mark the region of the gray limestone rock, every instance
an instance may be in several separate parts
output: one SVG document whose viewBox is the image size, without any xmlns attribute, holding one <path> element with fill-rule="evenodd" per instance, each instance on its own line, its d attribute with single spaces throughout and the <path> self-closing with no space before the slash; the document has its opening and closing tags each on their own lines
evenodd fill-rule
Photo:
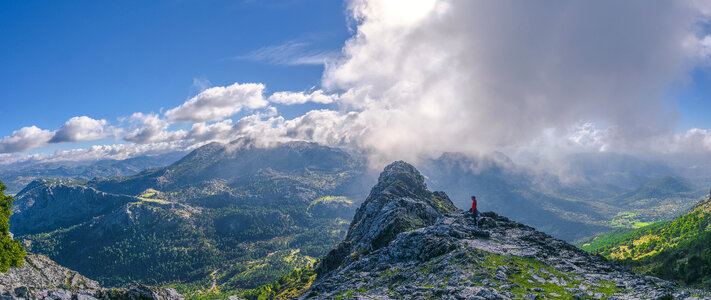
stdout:
<svg viewBox="0 0 711 300">
<path fill-rule="evenodd" d="M 468 214 L 455 208 L 444 193 L 428 191 L 422 177 L 415 168 L 403 162 L 396 162 L 386 167 L 367 199 L 358 210 L 345 240 L 322 260 L 317 269 L 317 278 L 308 291 L 302 295 L 301 299 L 332 299 L 338 297 L 349 299 L 544 299 L 558 298 L 652 299 L 669 295 L 676 298 L 691 296 L 709 299 L 708 293 L 703 291 L 686 291 L 674 284 L 652 277 L 639 275 L 600 256 L 591 254 L 539 231 L 491 212 L 482 213 L 477 223 Z"/>
<path fill-rule="evenodd" d="M 116 289 L 103 288 L 96 282 L 83 276 L 76 272 L 60 266 L 45 256 L 32 254 L 28 254 L 25 258 L 22 266 L 10 268 L 8 272 L 0 274 L 0 299 L 22 299 L 65 300 L 124 299 L 153 299 L 157 300 L 184 299 L 178 292 L 171 288 L 162 288 L 147 286 L 135 283 L 126 288 Z"/>
</svg>

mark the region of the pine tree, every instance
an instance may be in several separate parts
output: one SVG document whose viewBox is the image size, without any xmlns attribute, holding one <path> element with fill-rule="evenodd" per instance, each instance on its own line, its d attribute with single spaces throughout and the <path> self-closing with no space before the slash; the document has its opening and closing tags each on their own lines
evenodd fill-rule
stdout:
<svg viewBox="0 0 711 300">
<path fill-rule="evenodd" d="M 5 272 L 12 266 L 21 266 L 25 255 L 25 250 L 19 242 L 10 238 L 9 225 L 9 218 L 11 214 L 11 207 L 14 200 L 12 196 L 6 196 L 3 191 L 7 188 L 0 180 L 0 272 Z"/>
</svg>

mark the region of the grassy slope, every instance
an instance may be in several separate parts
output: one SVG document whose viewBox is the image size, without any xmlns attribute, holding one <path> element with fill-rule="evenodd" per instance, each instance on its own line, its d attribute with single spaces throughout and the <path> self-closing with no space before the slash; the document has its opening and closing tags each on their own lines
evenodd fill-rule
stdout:
<svg viewBox="0 0 711 300">
<path fill-rule="evenodd" d="M 639 272 L 657 276 L 685 284 L 710 288 L 709 280 L 711 276 L 711 251 L 708 247 L 711 242 L 711 200 L 707 198 L 688 213 L 672 221 L 660 222 L 634 230 L 628 230 L 622 229 L 598 236 L 593 239 L 580 242 L 585 250 L 603 255 L 608 258 L 617 260 Z"/>
</svg>

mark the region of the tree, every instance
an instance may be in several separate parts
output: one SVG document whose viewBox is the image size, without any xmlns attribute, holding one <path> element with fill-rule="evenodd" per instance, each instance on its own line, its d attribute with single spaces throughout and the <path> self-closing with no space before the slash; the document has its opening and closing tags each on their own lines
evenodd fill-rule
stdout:
<svg viewBox="0 0 711 300">
<path fill-rule="evenodd" d="M 10 237 L 9 226 L 9 218 L 11 214 L 11 207 L 14 200 L 12 196 L 6 196 L 3 191 L 7 188 L 0 180 L 0 272 L 5 272 L 12 266 L 21 266 L 25 255 L 25 250 L 20 243 Z"/>
</svg>

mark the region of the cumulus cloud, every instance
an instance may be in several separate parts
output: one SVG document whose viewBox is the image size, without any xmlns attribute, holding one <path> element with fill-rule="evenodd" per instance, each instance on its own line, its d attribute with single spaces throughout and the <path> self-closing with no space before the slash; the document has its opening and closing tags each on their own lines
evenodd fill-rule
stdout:
<svg viewBox="0 0 711 300">
<path fill-rule="evenodd" d="M 188 134 L 188 138 L 194 141 L 200 142 L 207 141 L 228 141 L 231 139 L 235 138 L 232 121 L 228 119 L 218 122 L 212 124 L 202 123 L 197 123 L 193 124 L 191 129 Z"/>
<path fill-rule="evenodd" d="M 324 104 L 328 104 L 332 103 L 337 100 L 338 96 L 334 94 L 326 94 L 320 89 L 312 92 L 308 94 L 303 92 L 277 92 L 271 95 L 267 100 L 272 103 L 290 105 L 299 104 L 303 104 L 309 102 L 319 103 Z"/>
<path fill-rule="evenodd" d="M 324 53 L 309 51 L 309 43 L 295 41 L 260 49 L 241 58 L 278 64 L 327 63 L 321 82 L 322 88 L 303 92 L 276 92 L 265 98 L 264 84 L 250 83 L 208 88 L 163 115 L 135 113 L 123 140 L 140 144 L 163 143 L 181 143 L 188 146 L 215 140 L 224 141 L 241 137 L 255 138 L 266 144 L 276 141 L 304 140 L 365 150 L 377 164 L 395 159 L 413 160 L 421 156 L 436 156 L 444 152 L 482 153 L 521 148 L 553 149 L 557 151 L 638 151 L 677 152 L 711 148 L 708 130 L 696 129 L 676 135 L 672 131 L 677 117 L 676 104 L 668 98 L 669 87 L 688 78 L 691 70 L 711 57 L 711 38 L 707 35 L 711 6 L 702 1 L 592 1 L 588 2 L 448 0 L 349 0 L 348 11 L 355 25 L 353 37 L 346 42 L 338 58 L 323 59 Z M 328 109 L 313 110 L 290 120 L 278 115 L 270 103 L 284 105 L 309 103 L 332 104 Z M 88 130 L 79 135 L 65 134 L 64 141 L 98 134 L 98 130 Z M 169 130 L 170 125 L 177 122 L 193 123 L 189 130 Z M 236 121 L 229 118 L 245 111 L 253 114 Z"/>
<path fill-rule="evenodd" d="M 0 165 L 7 165 L 15 163 L 32 162 L 48 162 L 71 161 L 84 161 L 106 159 L 122 160 L 142 155 L 154 155 L 168 153 L 185 149 L 186 145 L 181 141 L 175 141 L 173 142 L 168 142 L 145 144 L 135 144 L 131 143 L 125 144 L 101 145 L 95 145 L 87 148 L 63 150 L 59 149 L 51 153 L 40 153 L 28 154 L 8 153 L 0 154 Z"/>
<path fill-rule="evenodd" d="M 33 149 L 47 146 L 53 134 L 50 130 L 43 130 L 35 126 L 30 126 L 28 127 L 24 127 L 13 132 L 12 135 L 4 137 L 0 142 L 0 153 L 7 153 L 27 151 Z"/>
<path fill-rule="evenodd" d="M 71 118 L 66 122 L 56 131 L 44 130 L 34 126 L 25 127 L 13 132 L 11 136 L 7 136 L 0 140 L 0 153 L 5 153 L 22 152 L 44 147 L 50 144 L 96 140 L 115 135 L 120 132 L 120 129 L 109 126 L 107 120 L 97 120 L 84 116 Z"/>
<path fill-rule="evenodd" d="M 128 132 L 123 138 L 127 141 L 141 144 L 169 142 L 179 140 L 184 138 L 187 134 L 184 130 L 172 131 L 167 130 L 170 124 L 155 114 L 134 113 L 129 119 L 129 121 L 134 123 L 133 129 Z"/>
<path fill-rule="evenodd" d="M 392 0 L 351 0 L 347 6 L 356 25 L 354 36 L 345 44 L 341 59 L 327 63 L 322 80 L 323 90 L 308 92 L 278 92 L 254 102 L 263 107 L 268 104 L 337 103 L 337 110 L 314 110 L 290 121 L 278 116 L 251 115 L 236 122 L 196 123 L 186 137 L 198 141 L 246 136 L 268 140 L 308 140 L 335 146 L 345 146 L 368 150 L 374 161 L 409 159 L 446 152 L 484 153 L 520 147 L 575 149 L 579 151 L 626 151 L 643 148 L 663 137 L 669 141 L 676 114 L 666 97 L 669 86 L 684 78 L 692 66 L 707 55 L 708 39 L 700 28 L 708 16 L 700 6 L 682 2 L 666 1 L 652 4 L 642 1 L 613 2 L 609 1 L 562 3 L 551 0 L 543 3 L 457 0 L 396 1 Z M 223 113 L 205 114 L 212 117 L 184 118 L 196 122 L 217 121 L 242 109 L 242 105 L 216 105 L 234 108 Z M 289 52 L 304 45 L 292 44 L 262 52 Z M 192 99 L 181 107 L 191 107 L 199 101 Z M 178 113 L 170 112 L 165 115 L 174 122 Z"/>
<path fill-rule="evenodd" d="M 55 132 L 49 143 L 73 142 L 95 140 L 105 138 L 115 134 L 115 128 L 106 128 L 108 122 L 105 120 L 96 120 L 83 115 L 79 117 L 74 117 L 69 120 Z"/>
<path fill-rule="evenodd" d="M 205 90 L 178 107 L 168 110 L 165 114 L 169 121 L 174 122 L 199 122 L 218 121 L 230 116 L 244 109 L 254 109 L 266 107 L 268 103 L 263 97 L 264 84 L 247 83 L 243 84 L 236 83 L 232 85 L 224 87 L 213 87 Z"/>
<path fill-rule="evenodd" d="M 443 151 L 486 152 L 506 147 L 526 146 L 551 129 L 563 130 L 581 122 L 591 122 L 614 129 L 617 140 L 609 143 L 623 147 L 635 140 L 644 139 L 670 132 L 676 115 L 665 97 L 670 85 L 683 78 L 698 55 L 689 52 L 688 38 L 698 34 L 702 11 L 685 2 L 663 1 L 651 5 L 646 1 L 542 2 L 525 2 L 450 0 L 395 1 L 387 0 L 352 0 L 348 7 L 357 25 L 355 36 L 346 43 L 341 60 L 328 65 L 323 76 L 323 87 L 342 92 L 339 103 L 350 110 L 359 112 L 359 119 L 371 129 L 361 142 L 375 152 L 399 157 L 421 153 L 434 153 Z"/>
</svg>

